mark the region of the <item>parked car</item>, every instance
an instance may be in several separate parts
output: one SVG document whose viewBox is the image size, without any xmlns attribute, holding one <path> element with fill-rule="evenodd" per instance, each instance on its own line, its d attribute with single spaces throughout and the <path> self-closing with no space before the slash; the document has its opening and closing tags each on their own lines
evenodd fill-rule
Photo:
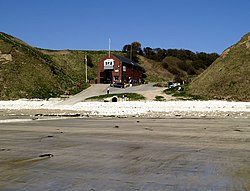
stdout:
<svg viewBox="0 0 250 191">
<path fill-rule="evenodd" d="M 111 84 L 112 87 L 124 88 L 125 86 L 125 84 L 121 82 L 119 82 L 117 83 Z"/>
</svg>

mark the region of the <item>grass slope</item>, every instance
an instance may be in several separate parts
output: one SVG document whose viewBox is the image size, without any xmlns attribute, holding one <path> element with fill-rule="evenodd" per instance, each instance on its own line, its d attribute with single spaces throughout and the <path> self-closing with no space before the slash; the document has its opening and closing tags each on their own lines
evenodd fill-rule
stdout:
<svg viewBox="0 0 250 191">
<path fill-rule="evenodd" d="M 63 70 L 66 74 L 70 75 L 74 81 L 76 81 L 80 80 L 79 83 L 84 83 L 81 81 L 85 79 L 85 65 L 84 61 L 85 55 L 87 55 L 88 61 L 88 80 L 96 80 L 97 76 L 97 64 L 102 58 L 108 54 L 108 51 L 99 51 L 79 50 L 58 50 L 60 51 L 54 50 L 44 50 L 40 49 L 44 54 L 48 55 L 52 58 L 53 62 L 57 63 Z M 113 51 L 110 53 L 120 54 L 118 55 L 123 55 L 121 52 L 117 51 Z"/>
<path fill-rule="evenodd" d="M 146 80 L 150 82 L 160 82 L 164 81 L 164 82 L 172 80 L 174 77 L 174 75 L 164 68 L 161 62 L 157 62 L 153 60 L 148 59 L 142 56 L 139 56 L 139 61 L 141 66 L 145 69 L 145 73 L 147 77 Z"/>
<path fill-rule="evenodd" d="M 30 46 L 24 42 L 10 35 L 0 32 L 0 99 L 2 100 L 24 98 L 41 98 L 41 99 L 53 97 L 58 97 L 63 94 L 66 90 L 73 94 L 77 93 L 89 86 L 89 85 L 85 83 L 85 67 L 84 60 L 86 54 L 88 57 L 88 80 L 95 80 L 97 75 L 97 62 L 106 55 L 108 54 L 108 51 L 95 51 L 73 50 L 48 50 L 36 48 Z M 124 54 L 118 51 L 112 51 L 117 54 L 122 55 Z"/>
<path fill-rule="evenodd" d="M 4 33 L 0 33 L 0 99 L 6 99 L 29 98 L 46 98 L 58 96 L 64 92 L 65 90 L 73 87 L 75 82 L 71 77 L 66 74 L 60 66 L 51 59 L 51 57 L 43 53 L 37 49 L 30 46 L 20 40 L 13 37 Z"/>
<path fill-rule="evenodd" d="M 97 75 L 97 64 L 99 60 L 109 53 L 106 51 L 97 51 L 75 50 L 49 50 L 36 48 L 32 47 L 20 40 L 7 34 L 0 32 L 0 99 L 2 100 L 24 98 L 43 98 L 58 97 L 63 94 L 66 90 L 73 94 L 77 93 L 89 86 L 85 82 L 85 69 L 84 58 L 86 54 L 88 57 L 88 80 L 95 82 Z M 168 60 L 168 66 L 166 69 L 166 63 L 153 61 L 142 56 L 139 56 L 139 64 L 145 69 L 146 79 L 144 79 L 148 82 L 170 81 L 175 79 L 177 74 L 182 77 L 179 73 L 186 75 L 179 66 L 173 63 Z M 113 51 L 110 53 L 114 53 L 123 56 L 126 54 L 119 51 Z"/>
<path fill-rule="evenodd" d="M 189 93 L 200 96 L 204 98 L 211 99 L 211 98 L 233 100 L 246 101 L 250 101 L 250 39 L 250 33 L 248 33 L 236 44 L 225 50 L 221 56 L 206 70 L 191 83 L 189 87 Z"/>
</svg>

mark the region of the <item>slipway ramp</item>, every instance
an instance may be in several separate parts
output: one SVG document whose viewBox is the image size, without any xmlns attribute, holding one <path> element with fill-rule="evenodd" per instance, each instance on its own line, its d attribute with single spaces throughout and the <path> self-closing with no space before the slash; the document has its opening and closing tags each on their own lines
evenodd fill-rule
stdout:
<svg viewBox="0 0 250 191">
<path fill-rule="evenodd" d="M 107 89 L 110 85 L 108 84 L 90 84 L 92 85 L 88 88 L 77 94 L 73 96 L 71 96 L 67 99 L 66 100 L 59 103 L 56 105 L 73 105 L 79 102 L 83 101 L 87 98 L 104 94 L 106 93 Z"/>
</svg>

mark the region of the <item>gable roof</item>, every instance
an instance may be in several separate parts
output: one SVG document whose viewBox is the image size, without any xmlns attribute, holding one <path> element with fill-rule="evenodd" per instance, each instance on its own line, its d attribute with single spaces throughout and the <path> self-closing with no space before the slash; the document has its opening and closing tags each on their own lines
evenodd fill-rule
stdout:
<svg viewBox="0 0 250 191">
<path fill-rule="evenodd" d="M 138 63 L 134 62 L 131 60 L 125 57 L 120 56 L 115 54 L 111 54 L 114 56 L 122 62 L 127 64 L 132 65 L 137 67 L 142 68 Z"/>
</svg>

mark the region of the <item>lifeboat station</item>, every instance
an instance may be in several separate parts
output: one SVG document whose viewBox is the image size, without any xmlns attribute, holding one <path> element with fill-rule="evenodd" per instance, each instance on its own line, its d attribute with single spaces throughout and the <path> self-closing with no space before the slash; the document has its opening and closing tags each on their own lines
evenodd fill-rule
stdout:
<svg viewBox="0 0 250 191">
<path fill-rule="evenodd" d="M 132 84 L 135 83 L 141 83 L 142 81 L 143 72 L 142 67 L 138 64 L 127 58 L 114 54 L 108 54 L 98 62 L 98 64 L 97 83 L 105 84 L 124 83 Z"/>
</svg>

